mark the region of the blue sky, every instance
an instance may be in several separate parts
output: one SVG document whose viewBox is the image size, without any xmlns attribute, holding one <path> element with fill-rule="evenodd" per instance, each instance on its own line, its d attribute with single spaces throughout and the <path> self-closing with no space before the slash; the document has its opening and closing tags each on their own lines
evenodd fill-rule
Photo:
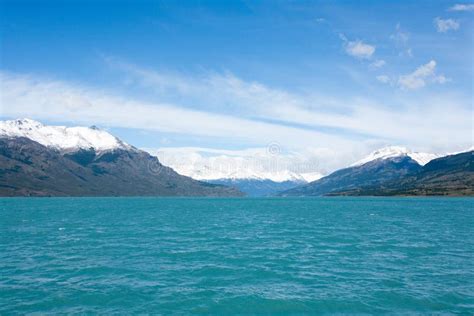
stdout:
<svg viewBox="0 0 474 316">
<path fill-rule="evenodd" d="M 313 155 L 338 162 L 326 168 L 342 165 L 382 145 L 403 145 L 419 151 L 442 152 L 461 150 L 472 146 L 473 134 L 473 28 L 474 2 L 440 1 L 104 1 L 0 1 L 1 5 L 1 118 L 29 117 L 48 123 L 72 125 L 100 125 L 135 146 L 150 148 L 176 147 L 183 148 L 209 148 L 241 151 L 247 148 L 263 148 L 276 142 L 286 152 Z"/>
</svg>

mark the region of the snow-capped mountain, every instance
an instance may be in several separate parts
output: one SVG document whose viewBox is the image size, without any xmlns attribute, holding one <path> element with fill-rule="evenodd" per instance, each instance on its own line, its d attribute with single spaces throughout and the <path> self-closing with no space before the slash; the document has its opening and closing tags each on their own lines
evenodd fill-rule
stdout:
<svg viewBox="0 0 474 316">
<path fill-rule="evenodd" d="M 317 180 L 323 176 L 320 172 L 305 172 L 299 173 L 284 169 L 272 170 L 272 168 L 266 168 L 265 164 L 271 164 L 270 157 L 267 162 L 262 158 L 260 163 L 240 157 L 227 157 L 221 156 L 214 160 L 207 160 L 193 161 L 192 157 L 186 161 L 177 161 L 171 157 L 167 157 L 157 156 L 163 164 L 172 168 L 180 174 L 199 180 L 205 181 L 226 179 L 231 180 L 258 180 L 256 181 L 269 180 L 275 182 L 283 182 L 287 181 L 296 182 L 309 182 Z"/>
<path fill-rule="evenodd" d="M 283 196 L 317 196 L 331 194 L 342 191 L 355 190 L 368 186 L 379 186 L 390 181 L 395 181 L 404 177 L 408 174 L 412 174 L 418 172 L 422 167 L 419 163 L 407 155 L 403 150 L 398 149 L 396 150 L 382 150 L 377 152 L 355 165 L 338 170 L 318 180 L 281 193 Z"/>
<path fill-rule="evenodd" d="M 280 195 L 285 196 L 357 195 L 365 195 L 384 196 L 399 195 L 403 196 L 412 195 L 435 195 L 472 196 L 474 192 L 474 159 L 473 150 L 466 152 L 435 158 L 423 166 L 407 155 L 394 156 L 383 159 L 375 159 L 361 165 L 341 169 L 317 181 L 282 192 Z"/>
<path fill-rule="evenodd" d="M 377 150 L 373 152 L 366 157 L 350 165 L 350 167 L 360 166 L 372 161 L 380 159 L 381 160 L 398 157 L 402 157 L 406 156 L 416 161 L 419 165 L 423 166 L 433 159 L 440 157 L 440 155 L 428 153 L 413 152 L 408 149 L 404 147 L 398 146 L 389 146 Z"/>
<path fill-rule="evenodd" d="M 163 166 L 156 157 L 123 142 L 109 133 L 95 128 L 79 127 L 47 126 L 32 120 L 25 119 L 0 122 L 0 196 L 240 196 L 244 194 L 234 188 L 205 183 L 180 175 L 170 168 Z"/>
<path fill-rule="evenodd" d="M 41 144 L 47 147 L 56 149 L 62 151 L 76 151 L 82 149 L 93 149 L 98 152 L 119 149 L 130 150 L 134 148 L 107 132 L 94 127 L 76 127 L 54 126 L 48 126 L 36 121 L 29 119 L 20 119 L 18 120 L 0 121 L 0 137 L 25 137 Z"/>
</svg>

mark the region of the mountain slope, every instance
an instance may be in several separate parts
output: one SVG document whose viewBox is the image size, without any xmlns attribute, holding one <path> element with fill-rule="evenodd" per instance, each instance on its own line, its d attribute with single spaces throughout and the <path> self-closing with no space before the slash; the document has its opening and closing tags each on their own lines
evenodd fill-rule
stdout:
<svg viewBox="0 0 474 316">
<path fill-rule="evenodd" d="M 432 195 L 455 195 L 459 196 L 466 195 L 474 195 L 474 151 L 467 152 L 443 157 L 431 161 L 420 170 L 401 179 L 384 183 L 380 186 L 369 186 L 358 188 L 354 190 L 342 190 L 339 192 L 334 192 L 333 195 Z"/>
<path fill-rule="evenodd" d="M 422 168 L 417 162 L 406 155 L 396 156 L 376 159 L 363 164 L 350 167 L 336 171 L 329 175 L 311 183 L 280 193 L 279 196 L 316 196 L 327 195 L 336 192 L 352 190 L 357 188 L 369 186 L 379 185 L 389 180 L 400 179 L 406 175 L 417 171 Z"/>
<path fill-rule="evenodd" d="M 474 151 L 467 152 L 444 157 L 430 161 L 427 165 L 425 165 L 421 172 L 416 175 L 416 179 L 412 186 L 406 185 L 406 193 L 412 193 L 435 194 L 439 195 L 444 194 L 449 194 L 474 195 Z M 404 186 L 408 179 L 400 185 Z"/>
<path fill-rule="evenodd" d="M 53 141 L 49 138 L 37 138 L 48 146 L 26 137 L 14 133 L 15 129 L 10 128 L 7 132 L 0 130 L 0 196 L 7 196 L 193 196 L 239 196 L 243 194 L 236 189 L 198 181 L 178 174 L 171 169 L 162 165 L 157 158 L 122 142 L 106 132 L 90 129 L 82 130 L 78 133 L 73 134 L 72 141 L 67 140 L 69 136 L 60 137 L 60 141 Z M 26 122 L 26 132 L 35 135 L 43 135 L 38 130 L 45 130 L 44 126 L 31 120 L 25 121 L 15 121 L 23 129 Z M 97 131 L 108 141 L 103 142 L 101 138 L 96 139 Z"/>
</svg>

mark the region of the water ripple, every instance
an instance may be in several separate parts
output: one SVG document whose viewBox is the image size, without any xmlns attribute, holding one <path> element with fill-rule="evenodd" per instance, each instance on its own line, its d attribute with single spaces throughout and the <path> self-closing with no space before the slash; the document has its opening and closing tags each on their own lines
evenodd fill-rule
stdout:
<svg viewBox="0 0 474 316">
<path fill-rule="evenodd" d="M 474 314 L 474 214 L 471 199 L 400 199 L 392 198 L 270 199 L 75 198 L 58 199 L 0 199 L 0 314 L 23 313 L 63 313 L 250 314 Z"/>
</svg>

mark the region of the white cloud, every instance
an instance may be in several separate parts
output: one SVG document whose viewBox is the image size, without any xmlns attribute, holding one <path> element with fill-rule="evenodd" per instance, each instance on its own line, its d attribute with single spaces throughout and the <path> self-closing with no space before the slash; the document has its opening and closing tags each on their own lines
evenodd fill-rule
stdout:
<svg viewBox="0 0 474 316">
<path fill-rule="evenodd" d="M 357 41 L 349 41 L 345 43 L 345 49 L 347 54 L 356 58 L 361 59 L 370 59 L 374 53 L 376 49 L 375 46 L 367 44 L 359 40 Z"/>
<path fill-rule="evenodd" d="M 283 145 L 292 144 L 298 145 L 298 139 L 317 139 L 319 144 L 342 143 L 347 143 L 343 138 L 311 130 L 292 127 L 209 112 L 193 110 L 165 103 L 149 103 L 105 93 L 92 88 L 72 85 L 64 82 L 19 75 L 0 74 L 0 83 L 2 90 L 0 97 L 1 104 L 6 104 L 10 106 L 2 108 L 2 115 L 9 117 L 31 117 L 44 120 L 61 121 L 73 121 L 78 123 L 91 125 L 95 124 L 108 126 L 160 131 L 165 132 L 240 140 L 257 143 L 279 142 Z"/>
<path fill-rule="evenodd" d="M 377 60 L 370 64 L 371 69 L 372 68 L 380 68 L 384 66 L 385 64 L 386 66 L 386 64 L 385 60 Z"/>
<path fill-rule="evenodd" d="M 390 82 L 390 78 L 386 75 L 380 75 L 376 77 L 377 80 L 383 83 L 388 83 Z"/>
<path fill-rule="evenodd" d="M 443 75 L 436 75 L 436 61 L 432 60 L 424 65 L 420 66 L 413 72 L 407 75 L 400 76 L 398 82 L 399 86 L 405 89 L 409 89 L 413 90 L 418 89 L 424 87 L 427 83 L 431 82 L 443 84 L 450 80 Z"/>
<path fill-rule="evenodd" d="M 260 108 L 269 107 L 280 104 L 284 104 L 294 106 L 301 106 L 306 102 L 299 96 L 290 94 L 285 91 L 275 89 L 271 89 L 261 83 L 253 81 L 245 81 L 228 72 L 220 74 L 213 72 L 206 72 L 196 76 L 173 74 L 167 74 L 149 70 L 109 58 L 107 61 L 112 68 L 122 71 L 127 76 L 127 80 L 133 84 L 137 84 L 154 92 L 158 91 L 159 96 L 170 95 L 177 95 L 194 99 L 199 99 L 200 107 L 215 111 L 220 111 L 223 109 L 234 114 L 245 112 L 251 116 L 255 114 L 250 112 Z M 184 105 L 197 102 L 191 102 L 183 101 Z M 227 106 L 222 107 L 223 103 Z"/>
<path fill-rule="evenodd" d="M 450 10 L 448 11 L 473 11 L 474 9 L 474 4 L 456 4 L 448 9 Z"/>
<path fill-rule="evenodd" d="M 438 32 L 445 33 L 449 31 L 450 30 L 458 30 L 460 26 L 460 24 L 458 21 L 451 19 L 442 19 L 438 17 L 434 19 L 434 23 L 436 27 Z"/>
</svg>

